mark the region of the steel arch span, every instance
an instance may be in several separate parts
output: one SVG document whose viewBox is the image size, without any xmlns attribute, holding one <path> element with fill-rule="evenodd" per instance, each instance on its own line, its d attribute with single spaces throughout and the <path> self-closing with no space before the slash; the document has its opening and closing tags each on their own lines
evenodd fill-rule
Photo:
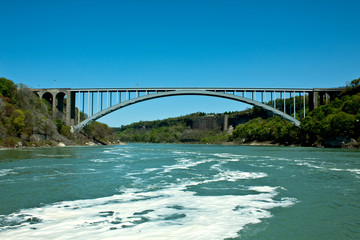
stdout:
<svg viewBox="0 0 360 240">
<path fill-rule="evenodd" d="M 95 114 L 72 127 L 72 132 L 79 131 L 87 125 L 96 120 L 108 114 L 128 106 L 138 103 L 154 99 L 165 97 L 178 96 L 191 95 L 206 96 L 223 98 L 232 100 L 252 105 L 253 106 L 257 106 L 263 109 L 271 112 L 277 115 L 290 122 L 297 127 L 300 127 L 300 121 L 274 108 L 267 105 L 254 100 L 248 98 L 230 94 L 212 91 L 202 90 L 176 90 L 172 91 L 159 92 L 152 94 L 141 96 L 122 102 L 107 108 Z"/>
</svg>

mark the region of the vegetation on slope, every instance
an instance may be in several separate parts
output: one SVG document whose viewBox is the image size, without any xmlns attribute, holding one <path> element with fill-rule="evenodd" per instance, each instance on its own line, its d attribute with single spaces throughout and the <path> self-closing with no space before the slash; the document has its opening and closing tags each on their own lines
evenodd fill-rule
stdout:
<svg viewBox="0 0 360 240">
<path fill-rule="evenodd" d="M 340 139 L 351 138 L 360 143 L 360 91 L 359 78 L 352 81 L 341 94 L 340 97 L 333 100 L 327 105 L 323 105 L 313 110 L 308 117 L 305 118 L 301 123 L 302 140 L 303 145 L 323 145 L 331 139 L 340 138 Z"/>
<path fill-rule="evenodd" d="M 46 100 L 40 100 L 35 94 L 31 92 L 23 85 L 18 86 L 8 79 L 1 77 L 0 80 L 0 146 L 9 147 L 34 146 L 54 146 L 61 142 L 67 145 L 82 144 L 87 141 L 92 140 L 103 144 L 117 141 L 116 135 L 113 130 L 106 125 L 95 122 L 88 126 L 84 131 L 85 134 L 70 134 L 70 126 L 65 126 L 61 118 L 53 119 L 52 115 L 51 108 Z"/>
<path fill-rule="evenodd" d="M 304 146 L 322 146 L 335 147 L 343 145 L 347 142 L 353 143 L 348 147 L 357 147 L 360 140 L 360 91 L 359 78 L 352 81 L 337 98 L 332 101 L 327 105 L 323 105 L 316 108 L 306 117 L 301 120 L 301 128 L 299 129 L 278 117 L 270 118 L 266 120 L 260 119 L 256 119 L 242 125 L 237 126 L 233 132 L 232 139 L 239 142 L 266 141 L 283 144 L 300 144 Z"/>
<path fill-rule="evenodd" d="M 281 145 L 298 144 L 300 143 L 299 137 L 300 133 L 299 129 L 289 122 L 277 116 L 275 116 L 267 119 L 258 118 L 251 120 L 244 124 L 237 126 L 232 133 L 230 139 L 234 141 L 239 143 L 262 142 L 270 142 L 274 144 L 276 143 Z"/>
</svg>

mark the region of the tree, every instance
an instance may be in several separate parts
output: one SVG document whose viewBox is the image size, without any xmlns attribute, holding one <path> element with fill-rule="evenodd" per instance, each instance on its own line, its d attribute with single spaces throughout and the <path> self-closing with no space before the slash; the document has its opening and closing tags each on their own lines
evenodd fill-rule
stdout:
<svg viewBox="0 0 360 240">
<path fill-rule="evenodd" d="M 348 85 L 347 83 L 347 85 L 343 91 L 342 90 L 341 96 L 349 95 L 353 95 L 360 92 L 360 78 L 352 80 Z"/>
<path fill-rule="evenodd" d="M 356 79 L 355 79 L 351 81 L 350 86 L 354 88 L 359 87 L 360 85 L 360 78 Z"/>
<path fill-rule="evenodd" d="M 336 114 L 331 118 L 330 123 L 331 131 L 334 136 L 349 136 L 351 137 L 355 135 L 355 127 L 356 117 L 353 115 L 344 112 L 340 112 Z"/>
<path fill-rule="evenodd" d="M 12 81 L 7 79 L 3 77 L 1 77 L 0 80 L 0 94 L 6 97 L 12 98 L 14 95 L 15 89 L 16 91 L 16 86 Z"/>
<path fill-rule="evenodd" d="M 25 126 L 25 115 L 22 110 L 18 109 L 14 111 L 11 117 L 11 121 L 15 130 L 16 135 L 20 135 L 19 134 Z"/>
</svg>

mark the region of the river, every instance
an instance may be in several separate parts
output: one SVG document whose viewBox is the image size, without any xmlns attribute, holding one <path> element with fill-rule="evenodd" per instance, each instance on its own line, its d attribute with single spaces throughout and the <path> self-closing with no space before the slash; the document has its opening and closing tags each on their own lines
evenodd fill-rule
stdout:
<svg viewBox="0 0 360 240">
<path fill-rule="evenodd" d="M 187 239 L 277 239 L 327 239 L 360 239 L 360 151 L 354 150 L 284 147 L 156 144 L 131 144 L 119 146 L 73 147 L 57 148 L 36 148 L 0 151 L 0 239 Z"/>
</svg>

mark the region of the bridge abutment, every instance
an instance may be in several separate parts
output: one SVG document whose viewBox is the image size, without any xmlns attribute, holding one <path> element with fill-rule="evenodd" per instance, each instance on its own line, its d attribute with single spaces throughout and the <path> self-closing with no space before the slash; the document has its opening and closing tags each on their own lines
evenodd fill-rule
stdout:
<svg viewBox="0 0 360 240">
<path fill-rule="evenodd" d="M 71 108 L 71 101 L 69 97 L 67 97 L 71 95 L 71 90 L 69 89 L 32 89 L 30 90 L 37 94 L 40 99 L 42 99 L 46 100 L 51 110 L 53 119 L 59 118 L 67 125 L 75 124 L 75 121 L 71 122 L 69 120 L 71 116 L 70 114 L 68 117 L 68 113 L 71 113 L 71 109 L 69 109 L 68 110 L 68 106 Z"/>
</svg>

